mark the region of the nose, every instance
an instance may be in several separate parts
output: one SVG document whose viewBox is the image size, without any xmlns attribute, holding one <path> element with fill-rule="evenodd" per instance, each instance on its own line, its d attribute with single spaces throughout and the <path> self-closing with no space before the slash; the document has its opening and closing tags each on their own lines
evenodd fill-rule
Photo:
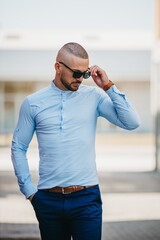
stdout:
<svg viewBox="0 0 160 240">
<path fill-rule="evenodd" d="M 83 75 L 79 78 L 76 79 L 81 82 L 83 81 Z"/>
</svg>

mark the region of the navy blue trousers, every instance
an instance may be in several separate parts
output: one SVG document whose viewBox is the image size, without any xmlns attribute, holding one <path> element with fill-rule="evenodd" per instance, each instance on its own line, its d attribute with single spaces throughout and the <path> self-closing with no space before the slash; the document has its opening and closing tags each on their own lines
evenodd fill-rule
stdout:
<svg viewBox="0 0 160 240">
<path fill-rule="evenodd" d="M 47 192 L 40 190 L 37 191 L 32 200 L 32 205 L 33 205 L 38 222 L 42 240 L 71 240 L 71 235 L 73 240 L 101 240 L 102 216 L 102 203 L 100 191 L 98 185 L 93 187 L 89 188 L 73 193 L 66 194 L 58 193 Z"/>
</svg>

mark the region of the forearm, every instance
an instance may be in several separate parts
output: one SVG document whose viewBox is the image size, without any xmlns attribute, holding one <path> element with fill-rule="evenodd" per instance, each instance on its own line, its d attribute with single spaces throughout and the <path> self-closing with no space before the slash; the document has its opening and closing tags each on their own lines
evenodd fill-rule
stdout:
<svg viewBox="0 0 160 240">
<path fill-rule="evenodd" d="M 21 106 L 18 122 L 14 132 L 11 151 L 12 151 L 11 157 L 16 175 L 18 179 L 18 183 L 20 188 L 20 190 L 26 197 L 27 198 L 31 195 L 36 192 L 36 189 L 35 189 L 31 180 L 31 176 L 29 171 L 28 162 L 26 157 L 26 153 L 30 142 L 33 136 L 33 135 L 35 128 L 35 124 L 34 119 L 32 116 L 29 104 L 27 97 L 23 102 Z"/>
<path fill-rule="evenodd" d="M 28 162 L 26 156 L 26 151 L 22 148 L 13 140 L 12 143 L 11 154 L 12 152 L 11 156 L 14 168 L 15 174 L 16 175 L 18 179 L 18 183 L 20 188 L 20 190 L 26 197 L 27 198 L 31 195 L 36 192 L 36 190 L 31 180 L 31 175 L 29 171 Z"/>
<path fill-rule="evenodd" d="M 111 101 L 110 102 L 105 100 L 103 101 L 99 107 L 100 115 L 104 117 L 114 124 L 120 127 L 128 130 L 132 130 L 138 127 L 140 123 L 140 120 L 138 115 L 135 109 L 131 103 L 129 102 L 125 96 L 125 94 L 121 93 L 116 87 L 115 85 L 110 88 L 110 89 L 106 91 L 106 93 L 109 97 Z"/>
</svg>

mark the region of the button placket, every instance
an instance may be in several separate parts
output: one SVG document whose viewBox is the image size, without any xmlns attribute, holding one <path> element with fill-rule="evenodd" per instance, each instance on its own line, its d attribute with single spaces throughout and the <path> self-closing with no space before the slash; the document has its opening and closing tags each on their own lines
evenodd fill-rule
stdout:
<svg viewBox="0 0 160 240">
<path fill-rule="evenodd" d="M 61 132 L 63 130 L 64 124 L 64 106 L 66 99 L 66 97 L 64 93 L 61 93 L 62 98 L 61 107 L 61 117 L 60 126 Z"/>
</svg>

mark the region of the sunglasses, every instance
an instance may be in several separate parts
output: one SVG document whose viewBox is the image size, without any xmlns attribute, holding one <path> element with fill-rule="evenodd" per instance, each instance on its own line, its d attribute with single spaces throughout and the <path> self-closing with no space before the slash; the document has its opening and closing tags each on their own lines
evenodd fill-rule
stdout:
<svg viewBox="0 0 160 240">
<path fill-rule="evenodd" d="M 58 62 L 62 64 L 71 71 L 73 72 L 73 78 L 77 79 L 81 77 L 83 74 L 83 78 L 85 79 L 88 79 L 89 78 L 91 74 L 88 70 L 84 72 L 79 71 L 75 71 L 70 68 L 65 64 L 62 62 Z"/>
</svg>

